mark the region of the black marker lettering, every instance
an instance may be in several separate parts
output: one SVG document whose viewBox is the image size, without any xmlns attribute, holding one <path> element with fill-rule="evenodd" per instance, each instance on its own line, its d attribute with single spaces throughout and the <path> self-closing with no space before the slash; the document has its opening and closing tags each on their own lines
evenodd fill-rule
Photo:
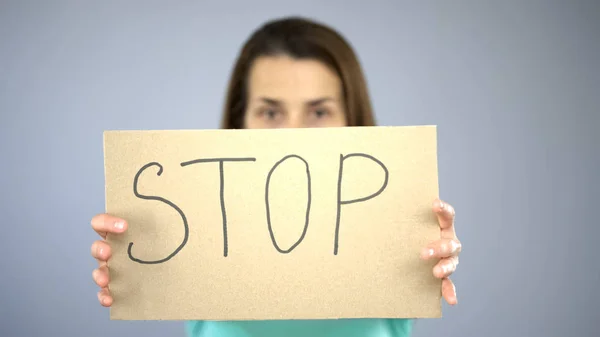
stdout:
<svg viewBox="0 0 600 337">
<path fill-rule="evenodd" d="M 222 216 L 223 228 L 224 252 L 224 256 L 227 257 L 228 255 L 228 248 L 227 225 L 227 220 L 225 204 L 224 195 L 224 162 L 237 162 L 256 161 L 256 158 L 210 158 L 208 159 L 199 159 L 185 162 L 181 163 L 182 168 L 183 167 L 194 164 L 200 163 L 204 163 L 219 162 L 220 184 L 220 203 Z"/>
<path fill-rule="evenodd" d="M 133 190 L 136 197 L 147 200 L 155 200 L 160 201 L 170 206 L 176 210 L 182 218 L 184 226 L 184 237 L 182 242 L 175 250 L 175 251 L 165 258 L 160 260 L 151 261 L 147 261 L 136 258 L 132 256 L 132 250 L 133 242 L 130 242 L 128 248 L 128 254 L 130 259 L 141 264 L 158 264 L 163 263 L 169 260 L 173 257 L 186 245 L 188 238 L 189 234 L 189 230 L 187 220 L 185 215 L 179 207 L 170 201 L 161 197 L 155 196 L 146 196 L 139 193 L 137 188 L 139 177 L 143 171 L 152 166 L 158 166 L 159 169 L 157 173 L 157 177 L 161 175 L 163 171 L 162 165 L 156 162 L 152 162 L 143 166 L 136 174 L 134 179 Z"/>
<path fill-rule="evenodd" d="M 301 243 L 304 238 L 308 228 L 311 203 L 311 178 L 310 173 L 309 166 L 306 160 L 301 157 L 297 155 L 287 155 L 282 159 L 275 164 L 267 175 L 265 194 L 266 210 L 268 227 L 271 239 L 273 244 L 277 250 L 281 253 L 289 253 L 294 249 Z M 307 203 L 305 221 L 303 231 L 300 237 L 290 248 L 286 250 L 282 250 L 277 243 L 273 231 L 270 216 L 269 193 L 269 189 L 270 181 L 272 174 L 278 166 L 286 160 L 291 158 L 297 158 L 301 160 L 305 164 L 306 168 L 308 191 Z"/>
<path fill-rule="evenodd" d="M 367 154 L 357 153 L 353 153 L 355 154 L 340 155 L 340 162 L 338 179 L 337 192 L 337 212 L 335 232 L 334 249 L 334 255 L 337 255 L 338 251 L 341 209 L 342 205 L 366 201 L 375 197 L 382 193 L 386 187 L 388 183 L 389 174 L 388 170 L 384 164 L 380 161 L 372 156 Z M 351 157 L 362 157 L 370 159 L 374 161 L 381 166 L 384 171 L 385 175 L 384 181 L 382 187 L 376 192 L 368 196 L 361 198 L 350 200 L 341 200 L 341 187 L 343 171 L 343 164 L 344 160 Z"/>
</svg>

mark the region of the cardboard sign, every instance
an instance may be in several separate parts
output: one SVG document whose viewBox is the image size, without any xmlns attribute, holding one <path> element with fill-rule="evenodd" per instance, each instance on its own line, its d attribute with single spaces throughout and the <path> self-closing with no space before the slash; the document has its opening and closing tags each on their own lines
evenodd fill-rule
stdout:
<svg viewBox="0 0 600 337">
<path fill-rule="evenodd" d="M 250 320 L 360 318 L 424 318 L 441 316 L 441 281 L 431 274 L 435 261 L 425 262 L 418 258 L 422 247 L 441 236 L 431 202 L 438 196 L 436 130 L 434 126 L 413 127 L 368 127 L 250 130 L 106 131 L 104 137 L 106 192 L 106 212 L 128 220 L 129 228 L 125 234 L 108 236 L 113 253 L 108 265 L 111 277 L 109 287 L 114 299 L 111 311 L 111 319 L 138 320 Z"/>
</svg>

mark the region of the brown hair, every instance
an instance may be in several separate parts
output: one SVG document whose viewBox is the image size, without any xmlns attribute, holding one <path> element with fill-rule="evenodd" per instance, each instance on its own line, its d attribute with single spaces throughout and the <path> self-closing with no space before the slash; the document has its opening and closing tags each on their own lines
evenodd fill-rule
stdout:
<svg viewBox="0 0 600 337">
<path fill-rule="evenodd" d="M 228 86 L 221 128 L 228 129 L 240 129 L 244 127 L 244 115 L 247 103 L 247 80 L 249 72 L 255 59 L 262 56 L 286 55 L 299 59 L 311 59 L 319 61 L 328 66 L 337 73 L 341 81 L 347 124 L 349 126 L 373 126 L 375 123 L 365 78 L 357 57 L 348 42 L 337 32 L 331 28 L 319 23 L 298 17 L 290 17 L 267 22 L 253 33 L 244 45 L 236 61 Z"/>
</svg>

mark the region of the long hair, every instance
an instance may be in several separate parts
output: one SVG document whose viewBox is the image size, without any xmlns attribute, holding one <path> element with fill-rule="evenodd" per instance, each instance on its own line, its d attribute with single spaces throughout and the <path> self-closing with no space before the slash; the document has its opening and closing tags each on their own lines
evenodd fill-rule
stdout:
<svg viewBox="0 0 600 337">
<path fill-rule="evenodd" d="M 285 55 L 297 59 L 308 59 L 320 61 L 334 71 L 341 80 L 347 126 L 375 126 L 375 121 L 365 78 L 361 66 L 355 53 L 349 43 L 337 32 L 331 28 L 319 23 L 300 17 L 288 17 L 267 22 L 256 30 L 244 44 L 235 63 L 228 86 L 221 125 L 222 129 L 244 129 L 244 116 L 247 104 L 248 88 L 248 75 L 255 59 L 262 56 L 272 56 Z"/>
</svg>

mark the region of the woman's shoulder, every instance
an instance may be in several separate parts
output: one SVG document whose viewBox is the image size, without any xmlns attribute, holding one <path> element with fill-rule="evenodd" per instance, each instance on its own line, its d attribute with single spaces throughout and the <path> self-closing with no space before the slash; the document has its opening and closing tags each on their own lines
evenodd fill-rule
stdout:
<svg viewBox="0 0 600 337">
<path fill-rule="evenodd" d="M 234 337 L 249 337 L 262 336 L 266 337 L 285 336 L 289 337 L 300 336 L 328 336 L 335 337 L 339 336 L 350 337 L 358 336 L 373 337 L 409 337 L 412 331 L 412 320 L 402 319 L 337 319 L 333 320 L 291 320 L 255 321 L 186 321 L 186 332 L 188 337 L 204 337 L 211 336 Z"/>
</svg>

